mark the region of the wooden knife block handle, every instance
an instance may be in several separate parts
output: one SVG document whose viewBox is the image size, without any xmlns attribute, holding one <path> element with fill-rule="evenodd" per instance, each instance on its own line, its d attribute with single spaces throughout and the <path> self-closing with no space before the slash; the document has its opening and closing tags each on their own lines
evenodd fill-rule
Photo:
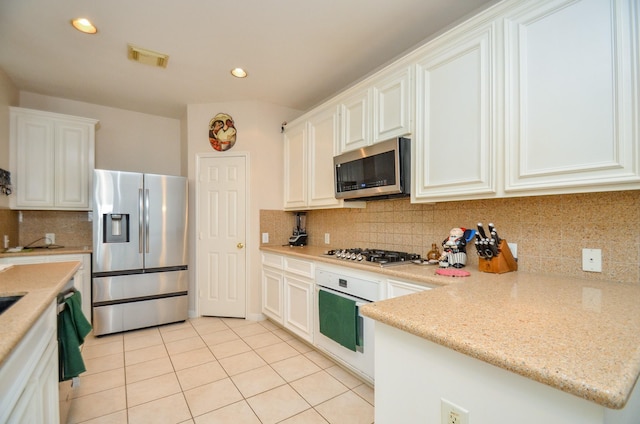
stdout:
<svg viewBox="0 0 640 424">
<path fill-rule="evenodd" d="M 491 259 L 479 258 L 479 263 L 478 268 L 480 272 L 496 273 L 500 274 L 517 270 L 517 264 L 510 250 L 507 242 L 503 239 L 498 246 L 499 254 Z"/>
</svg>

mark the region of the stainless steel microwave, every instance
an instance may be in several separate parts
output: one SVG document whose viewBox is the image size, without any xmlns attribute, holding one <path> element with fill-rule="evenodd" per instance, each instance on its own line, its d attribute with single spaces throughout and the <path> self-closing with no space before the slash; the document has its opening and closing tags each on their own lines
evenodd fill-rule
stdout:
<svg viewBox="0 0 640 424">
<path fill-rule="evenodd" d="M 411 146 L 410 139 L 399 137 L 346 153 L 334 157 L 334 185 L 336 198 L 350 200 L 373 200 L 396 197 L 410 196 L 411 164 Z"/>
</svg>

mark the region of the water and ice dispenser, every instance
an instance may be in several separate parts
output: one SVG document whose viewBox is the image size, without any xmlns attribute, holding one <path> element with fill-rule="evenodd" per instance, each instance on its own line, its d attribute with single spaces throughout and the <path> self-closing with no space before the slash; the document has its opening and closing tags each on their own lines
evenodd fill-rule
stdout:
<svg viewBox="0 0 640 424">
<path fill-rule="evenodd" d="M 118 214 L 112 213 L 103 215 L 103 243 L 124 243 L 129 242 L 130 216 L 129 214 Z"/>
</svg>

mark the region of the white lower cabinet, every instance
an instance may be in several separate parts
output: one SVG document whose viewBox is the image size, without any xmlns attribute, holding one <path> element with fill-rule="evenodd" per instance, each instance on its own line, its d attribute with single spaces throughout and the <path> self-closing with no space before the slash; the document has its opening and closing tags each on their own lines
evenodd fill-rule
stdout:
<svg viewBox="0 0 640 424">
<path fill-rule="evenodd" d="M 87 254 L 34 255 L 30 256 L 20 256 L 0 258 L 0 264 L 30 264 L 43 263 L 64 262 L 77 261 L 81 262 L 81 266 L 73 277 L 73 284 L 75 289 L 80 291 L 82 300 L 82 312 L 91 323 L 91 256 L 88 252 Z"/>
<path fill-rule="evenodd" d="M 283 324 L 283 286 L 284 276 L 282 271 L 275 270 L 263 267 L 262 276 L 262 310 L 263 314 L 280 324 Z"/>
<path fill-rule="evenodd" d="M 388 279 L 386 285 L 386 298 L 393 298 L 405 295 L 419 292 L 432 289 L 432 287 L 424 285 L 420 285 L 404 281 L 396 280 L 392 279 Z"/>
<path fill-rule="evenodd" d="M 262 274 L 262 311 L 265 315 L 300 337 L 306 341 L 313 342 L 313 313 L 314 283 L 313 279 L 315 266 L 312 261 L 306 261 L 269 253 L 263 253 L 262 258 L 263 267 Z"/>
<path fill-rule="evenodd" d="M 58 351 L 56 325 L 56 302 L 53 301 L 36 323 L 28 332 L 8 358 L 0 370 L 0 423 L 59 423 L 58 380 Z"/>
<path fill-rule="evenodd" d="M 285 300 L 285 317 L 284 326 L 302 338 L 310 342 L 313 342 L 313 307 L 314 281 L 286 274 L 284 278 Z"/>
</svg>

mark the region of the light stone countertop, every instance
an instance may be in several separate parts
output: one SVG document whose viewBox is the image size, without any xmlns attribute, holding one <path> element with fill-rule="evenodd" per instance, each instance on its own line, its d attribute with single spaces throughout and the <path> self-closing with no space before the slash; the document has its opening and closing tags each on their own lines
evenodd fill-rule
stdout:
<svg viewBox="0 0 640 424">
<path fill-rule="evenodd" d="M 559 278 L 514 272 L 497 276 L 493 282 L 478 282 L 471 279 L 464 283 L 365 305 L 361 310 L 365 316 L 473 357 L 612 409 L 623 409 L 632 391 L 640 371 L 640 286 L 635 285 Z"/>
<path fill-rule="evenodd" d="M 23 250 L 19 252 L 7 252 L 4 250 L 0 250 L 0 258 L 30 256 L 53 255 L 78 254 L 88 254 L 93 252 L 90 246 L 71 246 L 73 247 L 51 248 L 28 248 Z"/>
<path fill-rule="evenodd" d="M 264 252 L 268 252 L 287 255 L 297 257 L 301 259 L 312 260 L 330 265 L 343 266 L 368 272 L 380 273 L 389 277 L 409 280 L 418 284 L 423 284 L 429 287 L 441 286 L 463 282 L 467 277 L 447 277 L 434 274 L 437 269 L 437 265 L 418 265 L 411 263 L 400 265 L 394 265 L 386 267 L 371 263 L 337 259 L 335 257 L 323 255 L 328 251 L 328 247 L 309 246 L 297 247 L 266 245 L 262 245 L 260 249 Z M 476 279 L 483 280 L 488 279 L 485 274 L 473 269 L 468 269 Z"/>
<path fill-rule="evenodd" d="M 0 367 L 10 353 L 56 297 L 74 275 L 81 265 L 77 260 L 71 262 L 64 262 L 22 265 L 14 265 L 0 272 L 0 296 L 6 296 L 24 294 L 21 299 L 0 315 Z"/>
<path fill-rule="evenodd" d="M 357 264 L 320 256 L 326 248 L 311 247 L 297 248 L 262 246 L 262 250 L 377 272 L 419 283 L 443 286 L 436 289 L 373 303 L 362 307 L 362 313 L 370 318 L 491 364 L 612 409 L 624 408 L 640 373 L 640 285 L 593 281 L 518 272 L 499 274 L 484 273 L 468 267 L 471 277 L 443 277 L 435 275 L 436 268 L 411 264 L 382 268 L 368 264 Z"/>
</svg>

